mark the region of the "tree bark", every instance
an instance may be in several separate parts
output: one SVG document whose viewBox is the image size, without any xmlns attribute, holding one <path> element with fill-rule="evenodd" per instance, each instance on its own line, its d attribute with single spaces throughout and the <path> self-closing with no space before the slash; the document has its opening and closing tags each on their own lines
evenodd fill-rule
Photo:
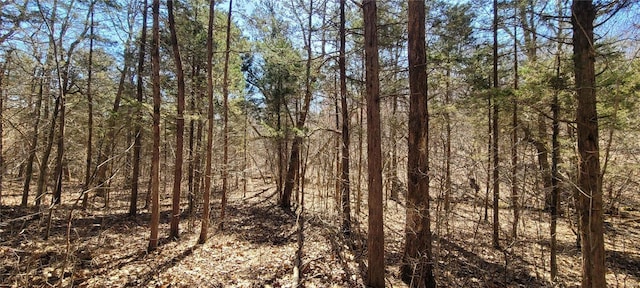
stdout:
<svg viewBox="0 0 640 288">
<path fill-rule="evenodd" d="M 577 196 L 579 207 L 581 234 L 582 264 L 582 287 L 606 287 L 605 275 L 606 271 L 603 226 L 603 216 L 602 181 L 600 172 L 598 133 L 598 118 L 596 107 L 595 70 L 594 72 L 595 53 L 593 29 L 596 11 L 592 1 L 580 1 L 574 0 L 572 4 L 572 13 L 575 81 L 578 102 L 577 113 L 577 127 L 578 147 L 580 159 L 579 163 L 578 190 Z"/>
<path fill-rule="evenodd" d="M 48 179 L 47 168 L 49 159 L 52 149 L 55 136 L 56 120 L 58 116 L 59 111 L 59 107 L 60 97 L 58 96 L 55 101 L 54 105 L 54 109 L 50 123 L 50 128 L 48 132 L 46 148 L 42 157 L 37 184 L 37 191 L 35 203 L 36 206 L 40 206 L 42 199 L 46 191 L 46 184 Z"/>
<path fill-rule="evenodd" d="M 39 127 L 41 119 L 41 112 L 43 97 L 44 73 L 45 72 L 41 71 L 38 92 L 38 98 L 37 98 L 34 110 L 34 122 L 32 138 L 30 145 L 29 155 L 27 160 L 26 167 L 23 189 L 21 205 L 22 207 L 26 207 L 28 203 L 28 197 L 30 189 L 30 186 L 33 175 L 33 164 L 35 160 L 37 152 L 38 143 L 39 135 Z"/>
<path fill-rule="evenodd" d="M 446 128 L 445 126 L 446 133 L 445 140 L 445 190 L 444 209 L 447 213 L 450 212 L 450 207 L 452 187 L 451 172 L 451 134 L 452 130 L 449 109 L 451 94 L 451 66 L 449 62 L 451 58 L 447 54 L 447 65 L 445 89 L 445 108 L 444 115 Z"/>
<path fill-rule="evenodd" d="M 380 101 L 379 66 L 377 30 L 377 9 L 375 0 L 365 0 L 363 4 L 365 53 L 367 109 L 367 136 L 368 174 L 368 208 L 369 212 L 367 241 L 368 253 L 367 285 L 373 287 L 385 287 L 384 266 L 384 246 L 383 213 L 382 170 L 381 136 L 380 125 L 381 121 L 380 114 Z"/>
<path fill-rule="evenodd" d="M 87 114 L 88 118 L 87 123 L 87 147 L 85 165 L 85 176 L 82 194 L 87 195 L 90 186 L 91 178 L 91 172 L 93 148 L 93 114 L 92 81 L 93 50 L 94 30 L 94 15 L 93 6 L 92 4 L 91 17 L 90 32 L 89 57 L 88 61 L 87 82 L 87 101 L 88 109 Z"/>
<path fill-rule="evenodd" d="M 560 89 L 564 88 L 560 86 L 561 68 L 562 63 L 561 61 L 562 43 L 558 42 L 556 54 L 556 69 L 555 80 L 553 84 L 553 98 L 551 106 L 552 116 L 552 148 L 551 181 L 552 185 L 550 213 L 551 218 L 550 225 L 550 272 L 551 280 L 555 282 L 558 274 L 557 259 L 557 221 L 559 217 L 560 193 L 560 189 L 559 185 L 560 177 L 558 166 L 560 158 L 559 127 L 559 97 Z M 558 20 L 558 28 L 557 39 L 560 39 L 563 26 L 562 22 Z M 560 17 L 562 12 L 561 2 L 557 2 Z"/>
<path fill-rule="evenodd" d="M 500 248 L 499 237 L 499 187 L 500 182 L 499 179 L 499 131 L 499 108 L 498 101 L 494 100 L 493 103 L 492 139 L 493 172 L 493 226 L 492 243 L 494 248 Z M 494 87 L 493 96 L 496 99 L 499 88 L 498 69 L 498 39 L 497 35 L 498 25 L 498 7 L 497 0 L 493 0 L 493 89 Z"/>
<path fill-rule="evenodd" d="M 518 201 L 519 197 L 517 175 L 518 177 L 518 130 L 517 132 L 518 124 L 518 101 L 517 92 L 519 88 L 518 60 L 517 31 L 517 26 L 514 26 L 514 82 L 513 89 L 514 87 L 514 93 L 512 96 L 512 113 L 511 158 L 512 165 L 511 170 L 511 203 L 513 212 L 512 235 L 513 240 L 517 239 L 518 231 L 519 212 Z M 518 17 L 517 8 L 514 17 Z"/>
<path fill-rule="evenodd" d="M 131 189 L 131 194 L 129 212 L 129 216 L 135 216 L 137 212 L 137 201 L 139 190 L 140 167 L 142 144 L 142 135 L 143 131 L 142 126 L 142 122 L 143 86 L 143 74 L 144 70 L 147 30 L 147 0 L 143 0 L 143 7 L 142 15 L 143 19 L 138 58 L 136 94 L 137 101 L 134 145 L 133 160 L 133 171 Z"/>
<path fill-rule="evenodd" d="M 225 212 L 226 208 L 229 185 L 229 161 L 228 157 L 229 143 L 228 144 L 229 136 L 228 118 L 229 78 L 228 74 L 229 64 L 231 31 L 232 3 L 234 1 L 230 0 L 227 20 L 226 34 L 225 55 L 223 82 L 223 142 L 223 156 L 222 179 L 223 183 L 222 192 L 221 207 L 219 227 L 220 231 L 224 229 Z"/>
<path fill-rule="evenodd" d="M 183 152 L 184 138 L 184 119 L 185 95 L 185 87 L 184 72 L 178 44 L 175 21 L 173 4 L 173 0 L 168 0 L 167 4 L 169 16 L 169 26 L 171 37 L 171 43 L 176 69 L 177 85 L 178 89 L 177 102 L 176 131 L 176 152 L 174 170 L 174 181 L 172 193 L 172 213 L 170 233 L 170 238 L 179 238 L 180 200 L 182 181 Z"/>
<path fill-rule="evenodd" d="M 198 243 L 203 244 L 207 241 L 208 233 L 210 212 L 211 172 L 213 140 L 214 111 L 213 90 L 213 83 L 212 70 L 213 66 L 212 61 L 213 48 L 214 12 L 215 0 L 210 0 L 209 11 L 209 15 L 207 41 L 207 87 L 208 109 L 207 117 L 208 121 L 207 126 L 207 140 L 204 187 L 203 204 L 203 210 L 201 231 L 199 237 Z"/>
<path fill-rule="evenodd" d="M 405 243 L 401 271 L 401 279 L 412 287 L 437 287 L 433 273 L 432 250 L 432 236 L 430 228 L 429 172 L 428 137 L 429 122 L 427 94 L 427 74 L 425 13 L 425 6 L 424 1 L 410 1 L 408 9 L 408 50 L 410 95 L 408 145 L 408 185 L 406 207 Z"/>
<path fill-rule="evenodd" d="M 342 230 L 345 235 L 349 235 L 351 231 L 351 224 L 350 191 L 350 141 L 349 126 L 350 120 L 347 99 L 346 70 L 346 63 L 345 48 L 346 44 L 345 21 L 345 10 L 346 0 L 340 0 L 340 44 L 339 59 L 340 81 L 340 87 L 342 115 L 342 164 L 341 175 L 342 183 L 341 187 L 342 211 L 343 217 L 342 226 Z"/>
<path fill-rule="evenodd" d="M 488 207 L 489 195 L 491 188 L 491 178 L 492 156 L 493 134 L 493 130 L 492 119 L 493 121 L 492 112 L 492 102 L 491 100 L 492 96 L 488 94 L 487 99 L 487 127 L 488 129 L 487 154 L 486 185 L 484 201 L 484 222 L 487 223 L 488 221 Z M 491 80 L 488 81 L 491 82 Z"/>
<path fill-rule="evenodd" d="M 359 129 L 358 138 L 358 171 L 357 180 L 356 211 L 356 215 L 359 215 L 361 211 L 362 189 L 363 152 L 363 141 L 364 135 L 363 125 L 364 111 L 365 105 L 361 103 L 359 106 L 359 110 L 358 125 Z"/>
<path fill-rule="evenodd" d="M 8 64 L 10 60 L 11 55 L 9 55 L 3 64 L 3 66 L 0 70 L 0 206 L 2 203 L 3 177 L 5 170 L 5 166 L 3 154 L 3 142 L 4 138 L 3 133 L 3 128 L 2 121 L 3 123 L 4 98 L 3 81 L 5 77 L 5 72 L 7 69 Z"/>
<path fill-rule="evenodd" d="M 161 103 L 160 86 L 160 73 L 159 34 L 159 0 L 153 0 L 152 7 L 153 22 L 151 55 L 152 73 L 153 112 L 153 124 L 152 128 L 153 132 L 152 157 L 151 170 L 151 219 L 150 228 L 151 232 L 149 241 L 148 250 L 151 251 L 157 249 L 158 243 L 159 213 L 159 192 L 160 144 L 160 107 Z"/>
</svg>

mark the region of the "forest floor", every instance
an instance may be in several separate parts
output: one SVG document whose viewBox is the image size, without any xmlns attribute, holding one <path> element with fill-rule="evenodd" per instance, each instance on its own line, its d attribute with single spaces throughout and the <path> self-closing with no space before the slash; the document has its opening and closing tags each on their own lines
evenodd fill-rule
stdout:
<svg viewBox="0 0 640 288">
<path fill-rule="evenodd" d="M 182 219 L 180 240 L 168 240 L 170 200 L 168 193 L 163 193 L 162 200 L 160 233 L 162 237 L 158 250 L 147 254 L 149 232 L 149 212 L 143 208 L 137 217 L 127 217 L 128 197 L 125 191 L 112 193 L 110 209 L 102 208 L 102 197 L 90 198 L 97 202 L 85 211 L 74 207 L 70 228 L 67 219 L 75 201 L 70 192 L 64 195 L 65 202 L 53 210 L 49 238 L 45 240 L 49 210 L 38 211 L 36 207 L 20 208 L 20 183 L 6 183 L 0 208 L 0 287 L 47 287 L 56 285 L 70 287 L 294 287 L 293 270 L 297 247 L 297 215 L 277 207 L 277 196 L 272 185 L 250 185 L 246 195 L 237 190 L 230 193 L 224 230 L 218 230 L 219 199 L 214 197 L 212 208 L 214 219 L 208 241 L 202 245 L 197 244 L 200 227 L 198 216 Z M 558 230 L 558 248 L 559 279 L 553 284 L 549 278 L 549 214 L 532 208 L 523 210 L 516 240 L 511 239 L 512 211 L 505 205 L 501 211 L 501 249 L 493 249 L 491 243 L 492 224 L 485 222 L 482 201 L 468 197 L 455 200 L 450 213 L 440 212 L 439 200 L 432 203 L 432 220 L 434 239 L 435 272 L 439 287 L 574 287 L 580 284 L 580 251 L 576 247 L 569 216 L 560 218 Z M 364 199 L 361 213 L 354 213 L 354 233 L 347 239 L 339 232 L 339 219 L 334 198 L 328 198 L 326 191 L 308 189 L 306 195 L 305 222 L 301 287 L 362 287 L 366 271 L 366 207 Z M 629 202 L 618 216 L 606 216 L 607 283 L 611 287 L 640 287 L 640 212 L 634 210 L 638 202 Z M 388 287 L 407 287 L 399 278 L 399 268 L 402 252 L 405 210 L 401 202 L 388 200 L 385 207 L 385 242 L 386 278 Z M 66 191 L 81 191 L 79 187 L 68 187 Z"/>
</svg>

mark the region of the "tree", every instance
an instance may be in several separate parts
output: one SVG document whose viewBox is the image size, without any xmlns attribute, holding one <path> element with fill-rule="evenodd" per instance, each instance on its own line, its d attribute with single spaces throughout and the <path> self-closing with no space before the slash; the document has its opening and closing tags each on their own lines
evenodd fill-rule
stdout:
<svg viewBox="0 0 640 288">
<path fill-rule="evenodd" d="M 117 142 L 113 140 L 117 138 L 118 129 L 117 125 L 120 117 L 119 111 L 121 111 L 123 99 L 127 96 L 125 92 L 127 85 L 127 76 L 130 72 L 130 68 L 133 66 L 132 45 L 134 34 L 134 27 L 131 19 L 134 15 L 132 9 L 127 9 L 127 37 L 124 46 L 123 52 L 124 56 L 123 67 L 121 71 L 115 95 L 110 113 L 106 121 L 106 132 L 101 140 L 100 150 L 98 154 L 98 158 L 96 170 L 97 186 L 98 193 L 104 197 L 105 207 L 109 207 L 110 197 L 110 184 L 114 175 L 109 173 L 110 169 L 115 165 Z M 83 208 L 87 205 L 87 193 L 83 200 Z M 114 8 L 120 8 L 117 6 Z"/>
<path fill-rule="evenodd" d="M 430 45 L 429 62 L 434 64 L 429 67 L 430 75 L 436 75 L 430 78 L 437 91 L 432 94 L 437 94 L 443 80 L 444 82 L 442 108 L 433 108 L 433 114 L 442 114 L 445 122 L 444 152 L 444 209 L 447 213 L 451 212 L 451 195 L 453 191 L 452 170 L 452 149 L 453 123 L 455 123 L 455 102 L 461 93 L 463 86 L 456 82 L 456 77 L 470 60 L 466 54 L 475 42 L 473 35 L 472 23 L 474 16 L 471 4 L 451 4 L 447 2 L 439 2 L 433 14 L 440 15 L 433 20 L 432 34 L 437 37 L 434 43 Z M 442 70 L 443 75 L 438 78 L 437 70 Z"/>
<path fill-rule="evenodd" d="M 382 172 L 381 136 L 380 127 L 380 96 L 377 28 L 377 9 L 375 0 L 364 0 L 363 7 L 365 54 L 367 119 L 367 144 L 368 166 L 368 208 L 369 212 L 367 241 L 368 255 L 367 285 L 373 287 L 385 287 L 384 272 L 384 246 L 383 213 Z"/>
<path fill-rule="evenodd" d="M 179 238 L 180 206 L 180 198 L 182 182 L 183 151 L 184 117 L 183 113 L 185 104 L 185 89 L 184 72 L 178 44 L 174 14 L 173 1 L 167 0 L 167 7 L 169 14 L 169 26 L 171 37 L 171 44 L 176 68 L 177 84 L 178 88 L 177 103 L 176 130 L 176 151 L 174 173 L 174 181 L 172 197 L 172 212 L 170 238 Z"/>
<path fill-rule="evenodd" d="M 55 136 L 56 119 L 57 119 L 59 111 L 60 95 L 55 96 L 54 110 L 50 121 L 50 125 L 46 140 L 46 147 L 41 160 L 44 164 L 40 165 L 39 174 L 37 185 L 36 200 L 35 202 L 36 206 L 40 206 L 42 198 L 45 193 L 46 187 L 47 176 L 46 176 L 49 158 L 51 153 Z M 52 30 L 55 26 L 51 24 L 48 24 L 48 36 L 49 40 L 44 74 L 49 77 L 53 78 L 53 69 L 54 63 L 57 63 L 57 47 L 53 37 L 54 30 Z M 51 19 L 55 19 L 57 10 L 57 1 L 54 1 L 51 11 Z M 43 14 L 41 3 L 37 1 L 43 22 L 48 23 L 47 17 Z M 49 93 L 49 83 L 46 83 L 47 89 L 46 93 Z"/>
<path fill-rule="evenodd" d="M 3 114 L 4 106 L 4 92 L 3 81 L 5 76 L 8 72 L 8 68 L 7 68 L 11 58 L 11 50 L 9 54 L 2 65 L 0 69 L 0 206 L 2 202 L 3 179 L 3 175 L 5 170 L 5 163 L 3 155 L 3 145 L 2 143 L 4 139 L 3 134 L 3 125 L 2 125 L 4 118 L 4 112 Z"/>
<path fill-rule="evenodd" d="M 83 192 L 86 196 L 92 179 L 91 175 L 93 147 L 93 113 L 94 115 L 93 108 L 92 88 L 93 60 L 94 38 L 95 37 L 94 30 L 94 16 L 95 12 L 93 10 L 94 6 L 91 4 L 91 14 L 90 35 L 89 53 L 87 77 L 87 86 L 86 90 L 87 104 L 88 109 L 87 112 L 87 144 L 85 174 Z"/>
<path fill-rule="evenodd" d="M 524 131 L 524 137 L 528 142 L 534 146 L 537 151 L 538 162 L 544 190 L 544 210 L 549 209 L 551 200 L 549 191 L 552 189 L 551 172 L 551 167 L 549 161 L 549 155 L 546 117 L 542 112 L 538 112 L 536 125 L 537 127 L 537 135 L 532 133 L 528 127 L 521 127 Z M 531 0 L 529 1 L 523 1 L 524 5 L 519 5 L 518 12 L 518 19 L 523 30 L 524 46 L 525 55 L 527 56 L 528 64 L 535 67 L 538 61 L 538 37 L 540 33 L 536 29 L 542 25 L 536 18 L 537 11 L 536 6 L 536 1 Z"/>
<path fill-rule="evenodd" d="M 69 29 L 69 23 L 75 14 L 71 11 L 74 9 L 72 2 L 71 7 L 67 7 L 67 12 L 61 23 L 59 33 L 55 30 L 56 18 L 54 11 L 49 19 L 41 12 L 40 12 L 43 19 L 46 24 L 50 40 L 53 44 L 54 59 L 60 100 L 58 105 L 60 105 L 59 112 L 59 119 L 55 171 L 56 182 L 54 190 L 52 202 L 56 204 L 61 204 L 62 189 L 64 176 L 63 177 L 64 155 L 65 148 L 64 141 L 65 135 L 66 101 L 66 97 L 70 90 L 71 86 L 71 77 L 70 64 L 72 56 L 79 43 L 84 40 L 85 36 L 89 29 L 88 21 L 93 10 L 92 8 L 88 9 L 86 17 L 85 25 L 70 44 L 64 52 L 63 41 Z M 43 8 L 38 0 L 37 0 L 39 8 Z M 54 3 L 54 10 L 57 10 L 56 3 Z M 56 31 L 59 39 L 55 39 Z M 57 55 L 61 55 L 60 59 Z"/>
<path fill-rule="evenodd" d="M 152 5 L 152 15 L 153 21 L 151 54 L 152 74 L 153 112 L 153 127 L 152 125 L 153 135 L 151 173 L 151 224 L 150 222 L 151 231 L 148 248 L 149 252 L 157 249 L 158 243 L 159 213 L 159 188 L 160 148 L 160 107 L 161 103 L 160 86 L 160 75 L 159 34 L 159 0 L 153 0 Z"/>
<path fill-rule="evenodd" d="M 339 59 L 340 81 L 340 88 L 342 115 L 342 146 L 341 193 L 343 221 L 342 222 L 342 232 L 348 235 L 351 231 L 350 200 L 349 162 L 350 156 L 349 147 L 350 143 L 349 132 L 349 112 L 347 104 L 346 66 L 345 47 L 346 43 L 345 22 L 345 0 L 340 0 L 340 36 Z"/>
<path fill-rule="evenodd" d="M 255 30 L 259 32 L 257 36 L 259 40 L 256 44 L 260 57 L 249 55 L 244 56 L 243 70 L 246 75 L 246 81 L 262 95 L 264 107 L 259 107 L 257 117 L 267 129 L 268 133 L 262 137 L 269 139 L 273 147 L 267 146 L 275 151 L 276 156 L 269 158 L 270 165 L 273 170 L 279 201 L 281 201 L 283 192 L 288 159 L 287 154 L 292 129 L 289 125 L 295 125 L 290 109 L 292 100 L 297 95 L 304 93 L 300 84 L 305 67 L 304 60 L 289 38 L 291 29 L 289 21 L 280 17 L 275 12 L 282 8 L 278 6 L 276 1 L 265 1 L 256 12 Z"/>
<path fill-rule="evenodd" d="M 498 5 L 497 0 L 493 0 L 493 5 L 493 80 L 493 95 L 494 99 L 493 103 L 492 120 L 492 134 L 493 178 L 493 230 L 492 239 L 493 245 L 496 249 L 500 246 L 499 241 L 499 172 L 499 129 L 498 121 L 499 119 L 499 105 L 496 97 L 499 89 L 498 68 L 498 17 Z"/>
<path fill-rule="evenodd" d="M 221 210 L 220 215 L 220 222 L 219 227 L 222 231 L 224 227 L 225 208 L 226 209 L 228 189 L 229 165 L 228 153 L 229 147 L 229 131 L 228 122 L 229 104 L 228 106 L 229 98 L 229 58 L 230 50 L 232 6 L 233 1 L 229 0 L 229 9 L 227 17 L 226 33 L 225 56 L 223 78 L 223 157 L 222 178 L 223 182 Z"/>
<path fill-rule="evenodd" d="M 142 16 L 143 20 L 141 29 L 141 33 L 139 47 L 138 62 L 136 82 L 136 98 L 137 102 L 136 111 L 136 118 L 134 142 L 132 178 L 131 189 L 131 193 L 129 213 L 130 216 L 135 216 L 137 212 L 137 203 L 139 183 L 142 142 L 142 135 L 143 131 L 142 127 L 142 123 L 143 86 L 143 76 L 145 59 L 147 26 L 147 0 L 143 0 L 142 3 L 143 7 Z"/>
<path fill-rule="evenodd" d="M 296 183 L 299 176 L 299 165 L 300 153 L 303 137 L 302 132 L 304 128 L 311 102 L 312 94 L 311 80 L 312 49 L 311 37 L 312 33 L 313 0 L 309 1 L 309 7 L 308 30 L 304 33 L 307 56 L 305 68 L 305 90 L 303 103 L 299 114 L 296 121 L 296 129 L 291 149 L 287 171 L 284 183 L 284 188 L 280 202 L 280 206 L 285 209 L 290 209 L 291 205 L 291 197 L 295 183 Z"/>
<path fill-rule="evenodd" d="M 426 14 L 424 1 L 410 1 L 408 12 L 408 46 L 410 101 L 408 141 L 408 184 L 406 210 L 405 242 L 401 272 L 402 280 L 413 287 L 436 287 L 435 279 L 433 273 L 429 208 L 429 173 L 428 136 L 429 122 L 427 96 L 427 88 L 425 22 Z"/>
<path fill-rule="evenodd" d="M 514 240 L 517 238 L 519 216 L 518 197 L 519 199 L 517 175 L 518 177 L 518 105 L 517 90 L 519 89 L 518 56 L 517 25 L 514 24 L 514 40 L 513 44 L 514 52 L 513 66 L 514 76 L 513 87 L 514 93 L 512 96 L 512 104 L 511 149 L 511 203 L 513 211 L 512 233 L 511 235 Z M 516 20 L 518 16 L 518 10 L 516 5 L 514 16 Z"/>
<path fill-rule="evenodd" d="M 576 95 L 578 103 L 576 114 L 578 148 L 580 160 L 576 197 L 578 201 L 578 212 L 580 217 L 582 262 L 582 287 L 606 287 L 605 272 L 606 274 L 603 222 L 603 215 L 602 182 L 600 171 L 598 133 L 598 116 L 596 108 L 595 70 L 594 66 L 595 58 L 594 36 L 593 32 L 596 9 L 592 1 L 583 1 L 573 0 L 572 7 L 573 45 Z"/>
<path fill-rule="evenodd" d="M 558 41 L 556 54 L 555 69 L 555 76 L 552 81 L 553 97 L 551 105 L 552 119 L 552 152 L 551 177 L 552 186 L 551 197 L 550 214 L 551 218 L 550 225 L 550 274 L 552 281 L 556 281 L 558 272 L 557 261 L 557 221 L 559 217 L 560 193 L 560 185 L 559 187 L 560 173 L 558 165 L 560 158 L 559 128 L 559 95 L 561 91 L 563 82 L 561 73 L 561 67 L 562 41 Z M 556 38 L 560 39 L 563 27 L 563 23 L 559 20 L 558 25 Z M 558 0 L 558 5 L 559 19 L 563 16 L 561 2 Z"/>
<path fill-rule="evenodd" d="M 215 0 L 210 0 L 209 7 L 209 15 L 207 37 L 207 97 L 208 101 L 207 124 L 207 139 L 204 182 L 203 207 L 203 211 L 201 227 L 198 243 L 202 244 L 206 243 L 209 226 L 211 181 L 212 174 L 211 167 L 212 163 L 212 159 L 214 115 L 213 84 L 213 77 L 212 73 L 213 65 L 212 61 L 213 51 L 213 35 L 215 15 Z"/>
<path fill-rule="evenodd" d="M 29 154 L 26 165 L 25 172 L 21 205 L 22 207 L 26 207 L 28 204 L 28 197 L 30 189 L 31 182 L 33 175 L 33 165 L 36 157 L 38 144 L 39 134 L 39 129 L 41 118 L 41 111 L 43 99 L 44 71 L 41 70 L 38 75 L 40 79 L 38 85 L 38 93 L 35 106 L 32 113 L 33 113 L 34 124 L 33 125 L 32 136 L 29 149 Z"/>
</svg>

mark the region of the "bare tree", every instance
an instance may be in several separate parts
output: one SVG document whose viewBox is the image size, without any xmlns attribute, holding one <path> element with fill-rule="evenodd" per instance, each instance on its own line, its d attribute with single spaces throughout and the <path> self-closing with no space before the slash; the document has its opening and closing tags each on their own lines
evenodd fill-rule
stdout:
<svg viewBox="0 0 640 288">
<path fill-rule="evenodd" d="M 561 64 L 562 42 L 558 40 L 556 55 L 555 79 L 552 83 L 553 89 L 553 97 L 551 106 L 552 116 L 552 152 L 551 177 L 552 186 L 550 212 L 551 216 L 550 227 L 550 274 L 552 281 L 556 280 L 558 272 L 557 261 L 557 221 L 559 217 L 560 192 L 559 179 L 560 176 L 558 166 L 560 159 L 559 126 L 559 97 L 560 89 L 562 89 L 560 80 Z M 558 20 L 557 39 L 560 39 L 563 26 L 563 22 Z M 562 11 L 561 2 L 558 1 L 559 20 L 562 18 Z"/>
<path fill-rule="evenodd" d="M 511 155 L 511 201 L 513 212 L 512 233 L 512 237 L 514 240 L 517 238 L 518 232 L 517 228 L 519 219 L 518 194 L 518 182 L 517 180 L 518 172 L 518 102 L 517 91 L 519 88 L 518 56 L 517 25 L 514 25 L 514 40 L 513 44 L 514 52 L 514 57 L 513 61 L 514 65 L 514 79 L 513 88 L 516 92 L 512 96 L 512 108 Z M 514 16 L 516 20 L 518 16 L 518 9 L 516 5 Z"/>
<path fill-rule="evenodd" d="M 367 113 L 367 136 L 368 174 L 368 208 L 369 212 L 367 241 L 368 255 L 367 285 L 373 287 L 385 287 L 384 272 L 384 246 L 383 213 L 382 170 L 381 135 L 380 127 L 381 123 L 380 112 L 379 64 L 377 30 L 377 9 L 375 0 L 365 0 L 362 5 L 363 9 L 366 77 Z"/>
<path fill-rule="evenodd" d="M 499 241 L 499 173 L 499 137 L 499 122 L 499 105 L 497 100 L 493 100 L 492 125 L 492 138 L 493 174 L 493 229 L 492 242 L 494 247 L 497 248 L 500 246 Z M 493 82 L 493 98 L 497 96 L 499 86 L 498 71 L 498 38 L 497 34 L 498 26 L 498 5 L 497 0 L 493 0 L 493 5 Z"/>
<path fill-rule="evenodd" d="M 152 35 L 151 59 L 152 69 L 153 117 L 153 141 L 152 152 L 151 175 L 151 224 L 150 222 L 151 231 L 148 249 L 150 251 L 157 249 L 158 243 L 159 213 L 159 189 L 160 143 L 160 107 L 161 103 L 160 86 L 160 69 L 159 40 L 159 0 L 153 0 L 152 7 L 153 22 Z"/>
<path fill-rule="evenodd" d="M 4 139 L 3 134 L 3 127 L 2 123 L 4 119 L 3 120 L 4 113 L 3 115 L 4 105 L 4 98 L 3 81 L 10 62 L 11 56 L 11 51 L 9 51 L 7 56 L 0 70 L 0 205 L 2 202 L 3 178 L 4 171 L 6 170 L 4 166 L 5 166 L 3 154 L 3 145 L 2 143 Z"/>
<path fill-rule="evenodd" d="M 147 0 L 143 0 L 143 9 L 142 14 L 143 20 L 139 48 L 138 62 L 136 82 L 136 97 L 138 104 L 136 108 L 136 117 L 133 158 L 133 165 L 131 189 L 131 195 L 129 213 L 130 216 L 135 216 L 137 212 L 137 202 L 139 186 L 140 167 L 142 144 L 142 135 L 143 131 L 142 126 L 142 114 L 143 92 L 143 80 L 142 75 L 144 71 L 146 38 L 147 32 Z"/>
<path fill-rule="evenodd" d="M 169 26 L 171 37 L 171 44 L 174 58 L 174 62 L 176 66 L 177 85 L 178 89 L 177 102 L 176 131 L 176 151 L 174 173 L 174 181 L 172 197 L 172 213 L 170 233 L 170 238 L 179 238 L 180 206 L 180 198 L 182 181 L 182 177 L 184 133 L 184 115 L 183 115 L 185 104 L 185 87 L 184 72 L 181 59 L 176 30 L 173 4 L 173 0 L 167 0 L 167 6 L 169 17 Z"/>
<path fill-rule="evenodd" d="M 38 144 L 39 134 L 39 127 L 41 119 L 41 112 L 43 97 L 44 74 L 44 70 L 42 68 L 38 73 L 36 77 L 40 78 L 38 82 L 38 94 L 33 112 L 33 117 L 34 121 L 30 146 L 29 151 L 29 155 L 26 164 L 21 205 L 22 207 L 26 207 L 28 203 L 28 197 L 30 189 L 31 182 L 33 175 L 33 165 L 36 157 Z"/>
<path fill-rule="evenodd" d="M 202 244 L 206 243 L 208 231 L 210 211 L 211 174 L 213 139 L 214 102 L 213 99 L 213 83 L 212 70 L 213 66 L 212 62 L 213 48 L 213 34 L 215 14 L 214 15 L 215 0 L 210 0 L 209 11 L 209 15 L 207 41 L 207 87 L 208 109 L 207 117 L 208 121 L 207 126 L 207 138 L 206 157 L 204 181 L 203 208 L 202 222 L 201 231 L 199 237 L 198 243 Z"/>
<path fill-rule="evenodd" d="M 93 115 L 92 80 L 93 73 L 92 69 L 93 63 L 93 47 L 95 35 L 94 32 L 94 13 L 92 4 L 90 30 L 89 42 L 90 40 L 89 49 L 87 79 L 87 88 L 86 93 L 88 110 L 87 111 L 88 120 L 87 121 L 87 147 L 85 165 L 85 175 L 83 193 L 86 195 L 90 186 L 91 178 L 91 172 L 93 147 Z"/>
<path fill-rule="evenodd" d="M 223 163 L 222 174 L 223 186 L 220 217 L 219 229 L 224 230 L 224 220 L 229 186 L 228 184 L 229 180 L 228 153 L 228 140 L 229 136 L 228 117 L 229 79 L 228 73 L 229 67 L 230 43 L 231 35 L 232 0 L 229 0 L 229 8 L 227 20 L 226 34 L 225 55 L 223 78 L 223 142 Z"/>
<path fill-rule="evenodd" d="M 349 147 L 350 143 L 349 132 L 349 112 L 347 104 L 346 66 L 345 47 L 346 38 L 345 27 L 345 0 L 340 0 L 340 42 L 339 55 L 340 85 L 342 121 L 342 147 L 341 192 L 343 221 L 342 222 L 342 230 L 347 236 L 351 230 L 350 193 L 350 189 L 349 170 L 350 166 L 349 160 L 350 156 Z"/>
</svg>

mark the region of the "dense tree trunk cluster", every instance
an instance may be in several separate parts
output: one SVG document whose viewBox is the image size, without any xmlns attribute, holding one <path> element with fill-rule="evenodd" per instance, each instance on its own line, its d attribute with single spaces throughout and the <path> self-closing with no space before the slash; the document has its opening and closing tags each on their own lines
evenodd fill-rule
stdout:
<svg viewBox="0 0 640 288">
<path fill-rule="evenodd" d="M 540 253 L 546 284 L 563 286 L 566 276 L 561 263 L 562 229 L 573 232 L 581 249 L 582 287 L 607 287 L 606 250 L 618 244 L 605 243 L 605 217 L 631 213 L 619 210 L 634 204 L 640 167 L 631 152 L 636 151 L 639 72 L 638 44 L 631 30 L 613 25 L 611 19 L 631 19 L 638 6 L 634 1 L 557 1 L 555 5 L 535 0 L 490 1 L 451 3 L 444 1 L 262 1 L 250 4 L 231 1 L 56 1 L 12 1 L 0 5 L 0 210 L 14 205 L 42 220 L 47 240 L 60 208 L 67 209 L 70 232 L 75 208 L 88 215 L 125 213 L 137 221 L 148 214 L 148 251 L 162 247 L 162 229 L 167 228 L 169 238 L 177 241 L 200 224 L 199 245 L 207 243 L 215 223 L 218 231 L 233 231 L 234 203 L 260 197 L 296 221 L 297 248 L 294 263 L 294 285 L 303 286 L 313 260 L 305 254 L 308 229 L 321 222 L 346 245 L 332 245 L 336 253 L 360 251 L 364 285 L 378 288 L 395 282 L 384 260 L 389 248 L 399 249 L 396 263 L 400 280 L 412 287 L 434 287 L 452 274 L 446 271 L 455 242 L 465 236 L 501 256 L 505 272 L 518 256 L 515 251 L 528 240 L 531 221 L 545 222 L 547 232 L 539 232 L 530 253 Z M 466 216 L 474 228 L 472 238 L 450 226 Z M 401 232 L 388 226 L 390 218 L 398 220 Z M 402 246 L 387 240 L 401 234 Z M 216 12 L 215 4 L 227 4 Z"/>
</svg>

